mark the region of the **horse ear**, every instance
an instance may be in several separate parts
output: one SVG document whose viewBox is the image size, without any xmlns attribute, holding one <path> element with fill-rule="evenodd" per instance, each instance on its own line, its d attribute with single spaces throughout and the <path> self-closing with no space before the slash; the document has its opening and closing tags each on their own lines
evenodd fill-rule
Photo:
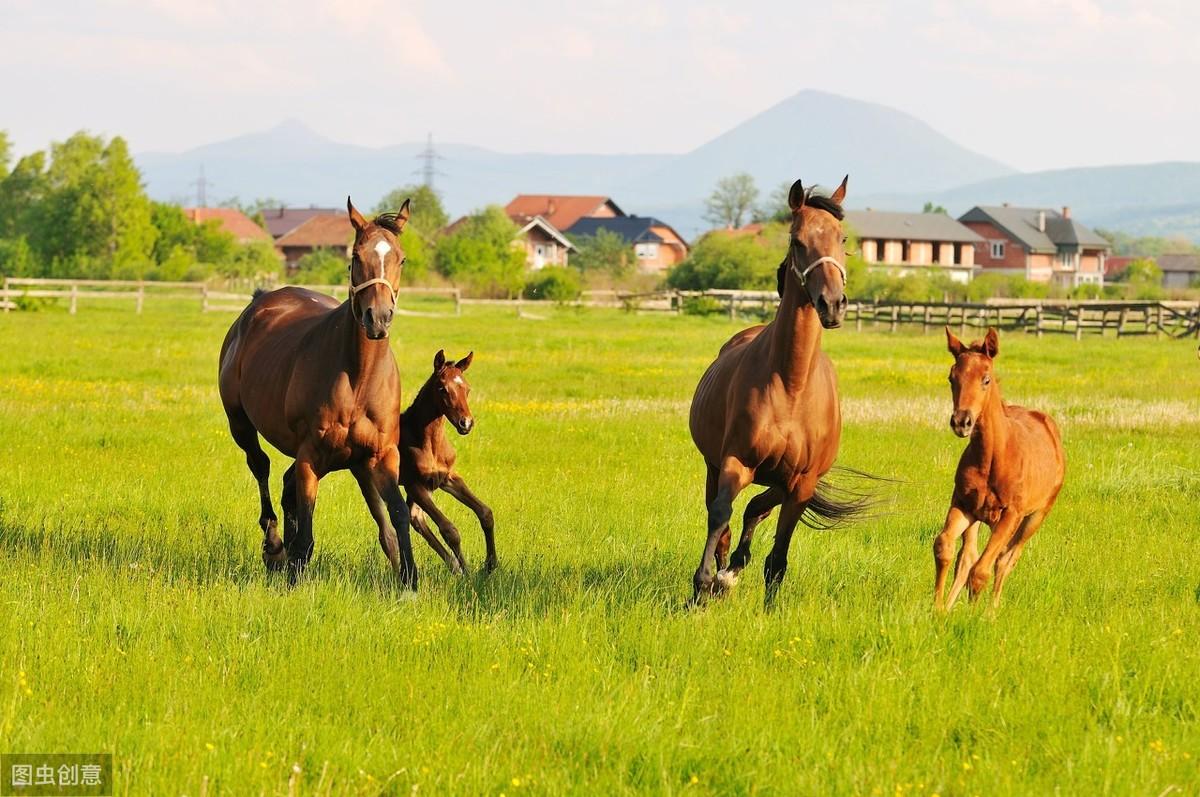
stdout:
<svg viewBox="0 0 1200 797">
<path fill-rule="evenodd" d="M 990 358 L 994 359 L 998 354 L 998 334 L 995 328 L 989 328 L 983 341 L 983 352 Z"/>
<path fill-rule="evenodd" d="M 805 195 L 801 180 L 797 179 L 791 187 L 788 197 L 788 204 L 790 209 L 794 212 L 798 211 L 804 204 Z"/>
<path fill-rule="evenodd" d="M 434 369 L 435 372 L 439 371 L 445 366 L 446 360 L 444 350 L 439 350 L 435 355 L 433 363 Z"/>
<path fill-rule="evenodd" d="M 410 198 L 406 198 L 401 207 L 396 213 L 397 227 L 398 231 L 402 231 L 408 222 L 410 217 Z"/>
<path fill-rule="evenodd" d="M 347 200 L 347 208 L 350 221 L 357 233 L 361 232 L 367 224 L 365 219 L 352 203 L 351 199 L 348 195 Z"/>
<path fill-rule="evenodd" d="M 455 365 L 461 371 L 466 371 L 469 367 L 473 359 L 473 351 L 470 351 L 467 356 L 458 361 Z"/>
<path fill-rule="evenodd" d="M 946 334 L 948 351 L 956 358 L 965 351 L 966 348 L 962 341 L 954 335 L 949 326 L 945 326 L 945 330 Z"/>
<path fill-rule="evenodd" d="M 848 180 L 848 174 L 844 176 L 844 178 L 840 185 L 831 196 L 832 200 L 839 205 L 842 205 L 845 197 Z"/>
</svg>

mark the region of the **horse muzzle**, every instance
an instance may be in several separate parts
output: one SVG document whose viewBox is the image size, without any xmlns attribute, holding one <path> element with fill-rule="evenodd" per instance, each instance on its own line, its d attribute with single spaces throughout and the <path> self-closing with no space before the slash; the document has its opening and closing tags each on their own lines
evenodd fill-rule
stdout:
<svg viewBox="0 0 1200 797">
<path fill-rule="evenodd" d="M 833 329 L 840 328 L 844 319 L 848 303 L 843 293 L 831 303 L 822 295 L 817 298 L 815 305 L 820 322 L 825 329 Z"/>
<path fill-rule="evenodd" d="M 457 432 L 461 435 L 465 436 L 471 431 L 474 425 L 473 417 L 469 416 L 464 417 L 459 419 L 453 424 Z"/>
<path fill-rule="evenodd" d="M 379 340 L 387 337 L 394 314 L 393 310 L 389 310 L 378 312 L 371 308 L 366 308 L 363 313 L 361 322 L 366 336 L 372 340 Z"/>
<path fill-rule="evenodd" d="M 954 412 L 950 420 L 950 426 L 952 430 L 959 438 L 968 438 L 974 429 L 975 420 L 969 411 L 963 410 Z"/>
</svg>

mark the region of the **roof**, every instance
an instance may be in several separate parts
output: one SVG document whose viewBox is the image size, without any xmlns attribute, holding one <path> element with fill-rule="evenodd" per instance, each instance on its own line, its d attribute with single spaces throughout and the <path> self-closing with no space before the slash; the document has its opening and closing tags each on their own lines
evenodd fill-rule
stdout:
<svg viewBox="0 0 1200 797">
<path fill-rule="evenodd" d="M 354 229 L 345 213 L 325 213 L 313 216 L 276 240 L 276 245 L 280 247 L 344 248 L 354 240 Z"/>
<path fill-rule="evenodd" d="M 1163 254 L 1155 258 L 1158 266 L 1164 272 L 1200 273 L 1200 254 Z"/>
<path fill-rule="evenodd" d="M 1105 277 L 1113 277 L 1125 271 L 1132 262 L 1141 258 L 1134 256 L 1108 256 L 1105 260 Z"/>
<path fill-rule="evenodd" d="M 539 215 L 532 216 L 510 215 L 510 219 L 520 227 L 519 234 L 523 235 L 534 227 L 538 227 L 560 244 L 569 250 L 575 250 L 574 245 L 557 229 L 545 219 Z"/>
<path fill-rule="evenodd" d="M 846 221 L 860 238 L 896 240 L 913 240 L 943 242 L 982 243 L 984 239 L 972 230 L 944 213 L 914 213 L 867 210 L 847 210 Z"/>
<path fill-rule="evenodd" d="M 314 216 L 326 214 L 345 213 L 345 211 L 334 208 L 281 208 L 266 208 L 261 211 L 266 222 L 268 232 L 275 238 L 279 238 Z"/>
<path fill-rule="evenodd" d="M 602 229 L 618 234 L 629 243 L 656 242 L 664 242 L 663 238 L 653 231 L 652 227 L 665 227 L 672 230 L 686 246 L 686 241 L 668 225 L 654 217 L 624 216 L 615 218 L 582 218 L 566 231 L 573 235 L 593 236 Z"/>
<path fill-rule="evenodd" d="M 272 241 L 272 236 L 240 210 L 232 208 L 218 208 L 196 207 L 194 208 L 184 208 L 183 211 L 190 220 L 199 225 L 211 221 L 216 221 L 223 230 L 242 243 L 259 240 Z"/>
<path fill-rule="evenodd" d="M 609 197 L 597 195 L 553 195 L 519 194 L 504 209 L 511 216 L 540 216 L 558 230 L 567 230 L 580 219 L 593 215 L 605 203 L 616 216 L 622 217 L 626 215 Z"/>
<path fill-rule="evenodd" d="M 1003 229 L 1014 240 L 1033 252 L 1056 252 L 1059 247 L 1083 247 L 1109 249 L 1110 243 L 1089 228 L 1053 209 L 1000 206 L 976 206 L 958 218 L 960 222 L 990 222 Z M 1045 213 L 1045 230 L 1039 229 L 1039 216 Z"/>
</svg>

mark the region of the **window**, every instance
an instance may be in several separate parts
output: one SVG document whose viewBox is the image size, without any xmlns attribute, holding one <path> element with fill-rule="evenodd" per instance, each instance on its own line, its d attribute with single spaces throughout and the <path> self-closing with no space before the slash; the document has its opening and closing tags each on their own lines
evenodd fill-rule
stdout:
<svg viewBox="0 0 1200 797">
<path fill-rule="evenodd" d="M 658 257 L 658 243 L 640 243 L 635 245 L 635 253 L 638 258 L 643 259 L 650 259 Z"/>
<path fill-rule="evenodd" d="M 1005 256 L 1005 243 L 1002 241 L 991 241 L 991 255 L 992 259 L 1003 259 Z"/>
</svg>

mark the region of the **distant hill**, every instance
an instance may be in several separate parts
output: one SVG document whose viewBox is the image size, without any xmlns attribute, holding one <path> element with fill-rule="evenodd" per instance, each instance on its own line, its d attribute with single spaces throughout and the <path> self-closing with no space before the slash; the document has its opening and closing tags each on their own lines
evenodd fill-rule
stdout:
<svg viewBox="0 0 1200 797">
<path fill-rule="evenodd" d="M 956 216 L 977 204 L 1009 204 L 1057 208 L 1065 205 L 1071 207 L 1073 216 L 1089 226 L 1121 230 L 1134 235 L 1179 236 L 1200 241 L 1200 163 L 1182 162 L 1078 168 L 1019 174 L 968 184 L 941 192 L 909 193 L 859 197 L 851 206 L 884 209 L 915 209 L 929 200 L 942 205 Z"/>
<path fill-rule="evenodd" d="M 708 226 L 702 219 L 703 201 L 719 178 L 744 170 L 754 176 L 765 199 L 779 184 L 801 177 L 807 183 L 831 184 L 850 173 L 849 206 L 916 210 L 929 199 L 959 213 L 974 204 L 1007 202 L 1050 206 L 1071 205 L 1084 223 L 1142 234 L 1184 234 L 1200 240 L 1200 164 L 1183 163 L 1074 169 L 1024 174 L 958 145 L 915 117 L 887 107 L 814 91 L 802 91 L 686 154 L 581 154 L 501 153 L 474 146 L 437 142 L 439 175 L 435 182 L 452 216 L 489 203 L 504 203 L 517 193 L 583 193 L 612 195 L 627 212 L 658 216 L 692 239 Z M 329 140 L 294 120 L 273 128 L 177 153 L 143 153 L 136 158 L 152 197 L 194 203 L 194 183 L 203 164 L 211 201 L 236 196 L 244 201 L 273 196 L 293 205 L 339 206 L 348 193 L 366 209 L 392 188 L 416 181 L 423 141 L 372 149 Z"/>
</svg>

